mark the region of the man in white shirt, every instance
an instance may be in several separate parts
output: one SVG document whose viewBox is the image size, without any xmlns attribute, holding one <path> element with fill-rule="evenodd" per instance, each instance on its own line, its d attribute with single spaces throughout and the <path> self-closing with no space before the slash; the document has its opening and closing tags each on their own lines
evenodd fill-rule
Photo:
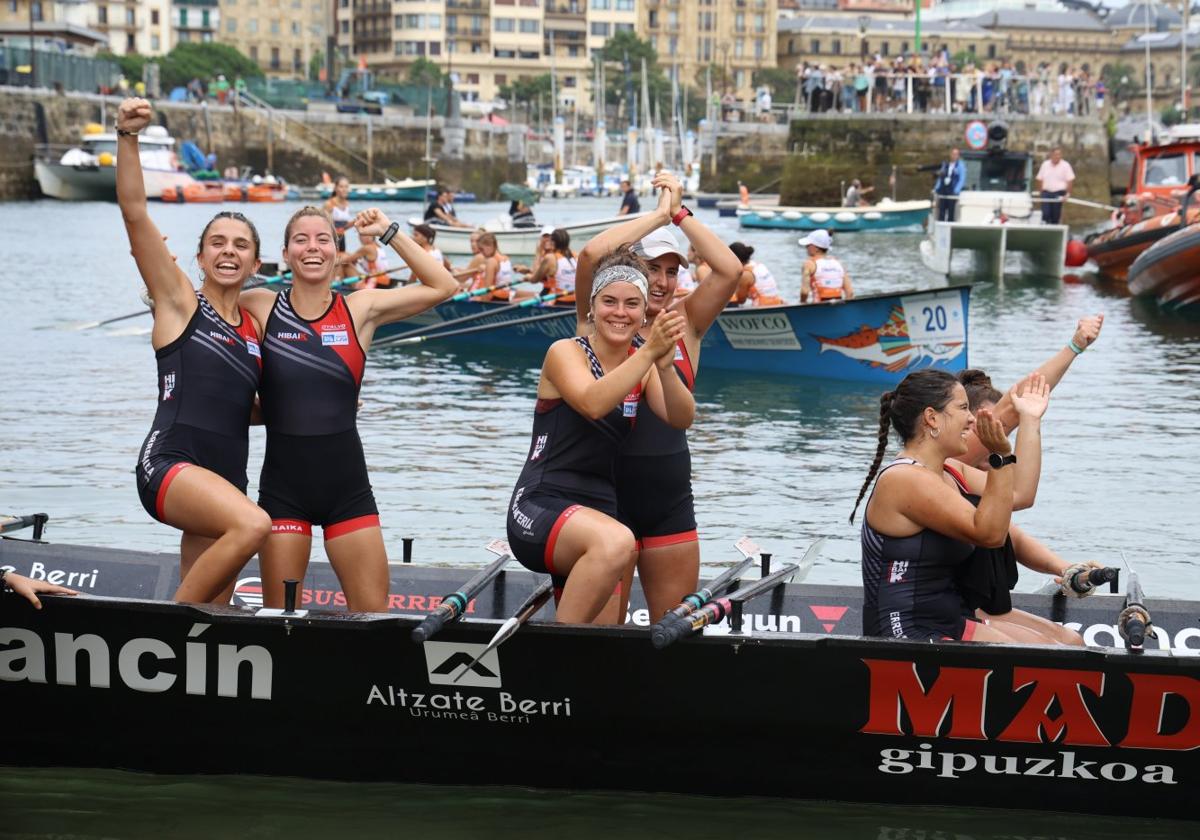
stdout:
<svg viewBox="0 0 1200 840">
<path fill-rule="evenodd" d="M 1042 221 L 1047 224 L 1060 224 L 1063 203 L 1070 192 L 1075 176 L 1072 166 L 1062 158 L 1061 148 L 1056 147 L 1052 150 L 1050 158 L 1042 163 L 1036 176 L 1042 200 Z"/>
</svg>

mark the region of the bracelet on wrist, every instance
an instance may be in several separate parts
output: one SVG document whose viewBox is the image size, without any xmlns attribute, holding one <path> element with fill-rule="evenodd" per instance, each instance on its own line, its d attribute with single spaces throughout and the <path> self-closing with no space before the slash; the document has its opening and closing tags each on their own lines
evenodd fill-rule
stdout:
<svg viewBox="0 0 1200 840">
<path fill-rule="evenodd" d="M 115 130 L 116 135 L 119 137 L 134 137 L 138 136 L 139 132 L 135 131 L 130 131 L 122 129 L 118 127 Z"/>
<path fill-rule="evenodd" d="M 1067 346 L 1070 350 L 1076 355 L 1082 354 L 1086 348 L 1078 346 L 1072 337 Z"/>
</svg>

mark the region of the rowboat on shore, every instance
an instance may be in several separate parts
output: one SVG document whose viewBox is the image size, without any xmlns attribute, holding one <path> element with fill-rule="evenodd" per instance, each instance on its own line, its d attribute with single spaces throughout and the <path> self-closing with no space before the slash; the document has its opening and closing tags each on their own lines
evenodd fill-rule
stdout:
<svg viewBox="0 0 1200 840">
<path fill-rule="evenodd" d="M 863 296 L 833 303 L 728 309 L 721 313 L 702 341 L 702 365 L 707 369 L 894 384 L 913 369 L 935 366 L 953 373 L 968 367 L 967 333 L 970 285 L 958 285 L 931 291 L 912 291 Z M 378 329 L 374 345 L 421 343 L 431 340 L 459 341 L 530 353 L 535 361 L 554 340 L 575 335 L 575 307 L 549 306 L 534 308 L 471 299 L 445 302 L 432 310 Z"/>
<path fill-rule="evenodd" d="M 506 570 L 473 596 L 464 616 L 419 645 L 412 638 L 417 624 L 480 568 L 393 565 L 389 614 L 352 614 L 312 609 L 319 604 L 337 605 L 340 593 L 328 565 L 312 563 L 297 613 L 261 609 L 261 586 L 253 565 L 244 572 L 231 607 L 177 605 L 164 600 L 175 584 L 178 556 L 0 539 L 0 565 L 80 589 L 79 598 L 45 597 L 40 612 L 12 594 L 0 594 L 0 678 L 8 721 L 0 762 L 17 766 L 117 767 L 149 772 L 267 774 L 329 779 L 768 796 L 865 802 L 1022 808 L 1195 820 L 1187 792 L 1200 774 L 1200 665 L 1196 602 L 1147 600 L 1157 634 L 1140 654 L 1126 651 L 1114 625 L 1125 601 L 1109 594 L 1078 601 L 1039 595 L 1015 596 L 1016 605 L 1078 629 L 1092 648 L 1079 649 L 886 640 L 860 637 L 862 594 L 856 586 L 776 586 L 720 622 L 660 651 L 651 644 L 639 593 L 635 588 L 631 622 L 617 628 L 552 624 L 550 605 L 502 645 L 478 657 L 501 624 L 539 583 L 529 572 Z"/>
<path fill-rule="evenodd" d="M 537 253 L 542 229 L 538 226 L 522 227 L 503 227 L 496 222 L 490 222 L 482 226 L 495 235 L 500 252 L 509 256 L 529 257 Z M 446 255 L 471 255 L 469 238 L 474 228 L 453 226 L 437 223 L 427 223 L 436 231 L 438 248 Z M 636 216 L 626 215 L 557 226 L 568 232 L 573 243 L 583 243 L 612 226 L 628 221 Z M 421 218 L 415 217 L 408 219 L 410 226 L 425 223 Z M 510 223 L 508 217 L 502 217 Z"/>
<path fill-rule="evenodd" d="M 857 207 L 804 207 L 749 205 L 738 210 L 739 225 L 745 228 L 806 231 L 824 229 L 834 232 L 844 232 L 886 230 L 918 226 L 928 219 L 931 201 L 890 202 L 886 200 L 876 205 Z"/>
</svg>

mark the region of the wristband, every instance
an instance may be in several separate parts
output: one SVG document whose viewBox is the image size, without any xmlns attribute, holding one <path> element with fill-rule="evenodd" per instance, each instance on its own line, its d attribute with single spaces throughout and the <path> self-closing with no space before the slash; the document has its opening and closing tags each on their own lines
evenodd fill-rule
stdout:
<svg viewBox="0 0 1200 840">
<path fill-rule="evenodd" d="M 1067 345 L 1070 350 L 1076 355 L 1082 354 L 1086 348 L 1078 346 L 1074 341 L 1073 337 Z"/>
<path fill-rule="evenodd" d="M 379 238 L 379 242 L 384 245 L 388 245 L 399 230 L 399 224 L 395 222 L 392 222 L 384 233 Z"/>
<path fill-rule="evenodd" d="M 686 217 L 693 215 L 692 211 L 685 206 L 681 206 L 681 209 L 672 218 L 672 223 L 678 227 Z"/>
<path fill-rule="evenodd" d="M 139 132 L 135 131 L 129 131 L 121 129 L 119 127 L 115 129 L 116 136 L 121 137 L 134 137 L 138 136 Z"/>
</svg>

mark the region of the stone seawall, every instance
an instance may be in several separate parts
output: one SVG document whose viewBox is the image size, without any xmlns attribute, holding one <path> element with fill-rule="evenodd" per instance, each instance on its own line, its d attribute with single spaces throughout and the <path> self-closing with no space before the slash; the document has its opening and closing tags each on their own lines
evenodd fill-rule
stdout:
<svg viewBox="0 0 1200 840">
<path fill-rule="evenodd" d="M 426 177 L 426 122 L 423 117 L 346 115 L 329 112 L 279 111 L 161 102 L 156 104 L 156 121 L 164 125 L 178 141 L 191 140 L 217 155 L 219 169 L 229 165 L 250 166 L 257 173 L 268 169 L 296 185 L 315 185 L 323 172 L 347 174 L 353 181 L 383 181 L 385 172 L 396 179 Z M 101 123 L 111 128 L 119 98 L 85 94 L 56 94 L 50 91 L 0 87 L 0 199 L 23 199 L 38 195 L 31 160 L 40 141 L 61 146 L 76 144 L 86 123 Z M 523 128 L 466 120 L 448 125 L 442 117 L 432 119 L 431 142 L 435 178 L 459 189 L 474 192 L 482 199 L 495 199 L 500 182 L 525 180 Z"/>
<path fill-rule="evenodd" d="M 762 192 L 779 192 L 784 205 L 826 206 L 839 203 L 840 185 L 859 177 L 865 186 L 874 186 L 873 199 L 893 195 L 888 178 L 896 166 L 896 200 L 928 198 L 935 176 L 919 167 L 939 164 L 952 147 L 966 148 L 963 131 L 974 115 L 832 115 L 819 115 L 793 120 L 789 126 L 723 124 L 717 140 L 717 167 L 708 158 L 703 161 L 702 190 L 735 193 L 740 179 L 755 191 L 776 181 Z M 1059 145 L 1078 176 L 1072 194 L 1080 198 L 1109 204 L 1109 143 L 1103 124 L 1097 119 L 1007 116 L 1009 150 L 1031 152 L 1038 163 Z M 1104 217 L 1105 213 L 1068 204 L 1064 218 L 1074 224 L 1092 223 Z"/>
</svg>

